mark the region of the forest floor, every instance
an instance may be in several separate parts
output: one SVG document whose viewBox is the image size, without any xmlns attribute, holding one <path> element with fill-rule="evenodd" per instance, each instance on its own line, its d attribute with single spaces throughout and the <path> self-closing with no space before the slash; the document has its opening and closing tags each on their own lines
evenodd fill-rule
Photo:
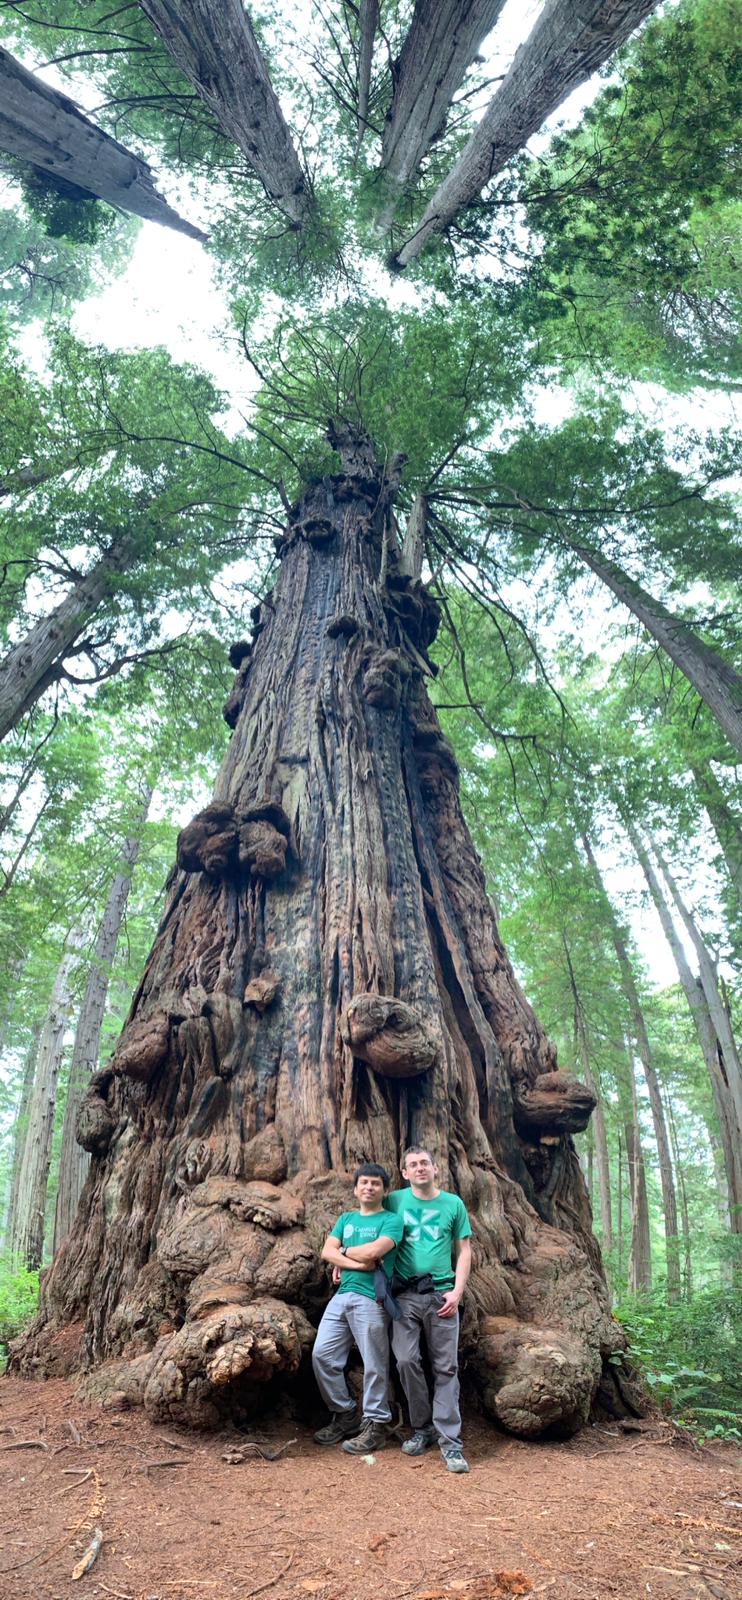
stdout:
<svg viewBox="0 0 742 1600">
<path fill-rule="evenodd" d="M 546 1595 L 549 1600 L 647 1600 L 738 1600 L 742 1592 L 742 1473 L 738 1446 L 691 1447 L 662 1422 L 637 1435 L 605 1423 L 566 1443 L 527 1444 L 498 1433 L 474 1417 L 465 1426 L 470 1475 L 447 1475 L 436 1450 L 417 1460 L 404 1457 L 394 1441 L 374 1458 L 356 1459 L 315 1445 L 308 1430 L 282 1422 L 251 1435 L 267 1453 L 285 1447 L 275 1460 L 266 1459 L 235 1428 L 208 1435 L 153 1425 L 138 1410 L 114 1414 L 82 1402 L 69 1381 L 37 1383 L 1 1378 L 0 1388 L 0 1597 L 4 1600 L 109 1600 L 246 1600 L 259 1595 L 274 1600 L 501 1600 L 510 1595 Z M 103 1540 L 94 1567 L 76 1582 L 73 1574 L 98 1528 Z"/>
</svg>

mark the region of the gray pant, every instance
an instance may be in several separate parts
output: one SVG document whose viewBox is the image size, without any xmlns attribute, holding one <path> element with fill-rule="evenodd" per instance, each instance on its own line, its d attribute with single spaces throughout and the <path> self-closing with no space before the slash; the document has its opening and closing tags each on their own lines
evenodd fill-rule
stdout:
<svg viewBox="0 0 742 1600">
<path fill-rule="evenodd" d="M 406 1397 L 413 1430 L 435 1426 L 440 1446 L 462 1448 L 458 1368 L 459 1315 L 443 1318 L 437 1316 L 440 1295 L 408 1292 L 399 1296 L 402 1318 L 392 1323 L 392 1346 Z M 433 1376 L 433 1395 L 432 1406 L 421 1358 L 421 1339 L 424 1334 Z"/>
<path fill-rule="evenodd" d="M 356 1409 L 347 1385 L 344 1368 L 353 1345 L 357 1346 L 363 1362 L 363 1416 L 378 1422 L 390 1421 L 391 1417 L 388 1392 L 389 1382 L 389 1317 L 375 1299 L 355 1291 L 337 1293 L 327 1306 L 319 1326 L 312 1353 L 314 1373 L 323 1399 L 333 1413 Z"/>
</svg>

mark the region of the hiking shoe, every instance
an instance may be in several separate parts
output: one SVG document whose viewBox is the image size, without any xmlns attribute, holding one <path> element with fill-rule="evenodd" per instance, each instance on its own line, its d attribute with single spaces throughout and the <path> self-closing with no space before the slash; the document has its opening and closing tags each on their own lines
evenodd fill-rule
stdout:
<svg viewBox="0 0 742 1600">
<path fill-rule="evenodd" d="M 362 1419 L 357 1409 L 332 1414 L 331 1421 L 314 1434 L 314 1440 L 322 1445 L 332 1445 L 341 1443 L 353 1435 L 358 1433 L 362 1425 Z"/>
<path fill-rule="evenodd" d="M 384 1448 L 388 1442 L 388 1436 L 387 1425 L 364 1417 L 361 1430 L 355 1437 L 346 1439 L 342 1446 L 344 1451 L 351 1454 L 364 1455 Z"/>
<path fill-rule="evenodd" d="M 448 1471 L 456 1473 L 469 1473 L 469 1465 L 461 1450 L 455 1447 L 449 1447 L 442 1450 L 442 1455 L 444 1463 Z"/>
<path fill-rule="evenodd" d="M 402 1452 L 410 1456 L 418 1456 L 422 1454 L 431 1446 L 437 1442 L 437 1435 L 435 1430 L 431 1425 L 414 1431 L 410 1438 L 401 1445 Z"/>
</svg>

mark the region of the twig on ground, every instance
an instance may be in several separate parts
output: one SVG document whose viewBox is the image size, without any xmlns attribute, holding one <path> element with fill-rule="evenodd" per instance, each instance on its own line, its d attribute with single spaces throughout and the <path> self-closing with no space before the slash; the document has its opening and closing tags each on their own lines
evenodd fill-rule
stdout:
<svg viewBox="0 0 742 1600">
<path fill-rule="evenodd" d="M 70 1433 L 74 1443 L 79 1446 L 82 1442 L 82 1436 L 75 1422 L 70 1419 L 65 1419 L 65 1425 Z"/>
<path fill-rule="evenodd" d="M 46 1564 L 64 1549 L 87 1524 L 101 1515 L 105 1499 L 97 1472 L 93 1467 L 92 1472 L 95 1482 L 95 1493 L 92 1501 L 86 1512 L 55 1546 L 44 1555 L 37 1552 L 17 1563 L 3 1569 L 1 1575 L 21 1569 L 39 1560 L 42 1565 Z"/>
<path fill-rule="evenodd" d="M 135 1596 L 131 1594 L 119 1591 L 107 1585 L 98 1577 L 97 1582 L 98 1586 L 106 1592 L 116 1597 L 116 1600 L 135 1600 Z"/>
<path fill-rule="evenodd" d="M 294 1559 L 293 1552 L 288 1561 L 282 1569 L 271 1579 L 245 1592 L 243 1600 L 250 1600 L 250 1597 L 254 1596 L 273 1586 L 289 1571 Z"/>
<path fill-rule="evenodd" d="M 160 1460 L 154 1460 L 143 1463 L 142 1467 L 136 1470 L 148 1472 L 153 1468 L 183 1467 L 189 1463 L 184 1460 L 176 1458 L 165 1458 Z"/>
<path fill-rule="evenodd" d="M 276 1449 L 263 1448 L 254 1441 L 246 1441 L 232 1450 L 227 1450 L 222 1453 L 222 1459 L 231 1464 L 241 1464 L 246 1458 L 246 1453 L 253 1450 L 265 1460 L 274 1461 L 286 1450 L 296 1443 L 297 1439 L 291 1439 Z"/>
<path fill-rule="evenodd" d="M 44 1451 L 48 1451 L 48 1445 L 43 1439 L 31 1439 L 18 1441 L 0 1447 L 2 1452 L 20 1449 L 40 1449 Z"/>
</svg>

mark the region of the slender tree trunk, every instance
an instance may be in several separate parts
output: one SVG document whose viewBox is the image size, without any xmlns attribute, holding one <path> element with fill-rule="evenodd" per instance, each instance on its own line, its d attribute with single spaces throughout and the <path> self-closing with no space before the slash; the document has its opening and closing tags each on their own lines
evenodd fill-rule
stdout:
<svg viewBox="0 0 742 1600">
<path fill-rule="evenodd" d="M 380 9 L 379 0 L 360 0 L 358 12 L 358 51 L 357 104 L 358 130 L 355 154 L 356 160 L 366 131 L 368 121 L 370 90 L 374 47 L 379 24 Z"/>
<path fill-rule="evenodd" d="M 583 834 L 583 846 L 607 911 L 610 933 L 620 970 L 622 984 L 629 1007 L 636 1046 L 641 1060 L 648 1092 L 657 1148 L 663 1203 L 666 1250 L 668 1299 L 678 1298 L 680 1290 L 680 1271 L 676 1193 L 670 1148 L 660 1089 L 643 1012 L 625 940 L 613 907 L 604 886 L 589 838 Z"/>
<path fill-rule="evenodd" d="M 564 99 L 604 63 L 656 6 L 658 0 L 547 0 L 529 36 L 518 50 L 507 74 L 457 162 L 433 196 L 416 231 L 397 254 L 397 264 L 401 269 L 416 257 L 432 236 L 446 230 L 459 212 L 478 198 L 484 188 L 512 159 Z"/>
<path fill-rule="evenodd" d="M 589 1043 L 583 1010 L 567 940 L 562 932 L 562 941 L 568 968 L 574 1007 L 575 1036 L 584 1080 L 596 1096 L 596 1104 L 591 1123 L 598 1173 L 601 1225 L 601 1240 L 603 1252 L 609 1252 L 612 1247 L 612 1218 L 609 1156 L 605 1120 L 600 1090 L 592 1072 Z"/>
<path fill-rule="evenodd" d="M 27 1128 L 30 1101 L 33 1085 L 41 1031 L 41 1022 L 33 1028 L 24 1062 L 20 1098 L 14 1125 L 9 1191 L 4 1233 L 4 1243 L 8 1246 L 17 1227 L 18 1203 L 18 1188 Z"/>
<path fill-rule="evenodd" d="M 491 32 L 503 8 L 504 0 L 416 0 L 410 26 L 394 70 L 394 89 L 383 137 L 381 166 L 398 191 L 410 181 L 433 142 L 443 130 L 452 100 L 487 35 Z M 391 202 L 387 219 L 391 220 L 397 196 Z"/>
<path fill-rule="evenodd" d="M 631 1196 L 631 1237 L 628 1267 L 628 1291 L 635 1295 L 651 1291 L 652 1284 L 651 1240 L 645 1162 L 638 1113 L 635 1067 L 632 1051 L 627 1047 L 627 1056 L 630 1102 L 630 1120 L 626 1129 L 626 1144 Z"/>
<path fill-rule="evenodd" d="M 141 6 L 175 62 L 216 119 L 224 134 L 238 145 L 258 177 L 269 198 L 296 228 L 307 222 L 311 208 L 310 190 L 247 12 L 240 0 L 183 0 L 175 7 L 166 0 L 140 0 Z"/>
<path fill-rule="evenodd" d="M 732 1030 L 731 1021 L 719 989 L 716 967 L 703 938 L 690 912 L 686 907 L 668 864 L 654 838 L 652 847 L 684 925 L 696 951 L 699 962 L 700 980 L 711 1020 L 720 1048 L 727 1091 L 731 1098 L 738 1128 L 742 1128 L 742 1064 Z"/>
<path fill-rule="evenodd" d="M 742 1232 L 742 1124 L 737 1123 L 734 1104 L 729 1094 L 728 1075 L 724 1066 L 723 1050 L 714 1027 L 703 987 L 693 974 L 651 860 L 636 829 L 624 819 L 672 954 L 686 998 L 712 1087 L 719 1125 L 729 1199 L 729 1212 L 732 1231 Z"/>
<path fill-rule="evenodd" d="M 699 794 L 719 843 L 728 873 L 736 894 L 739 908 L 742 912 L 742 826 L 729 804 L 727 797 L 710 764 L 706 763 L 702 766 L 691 761 L 690 765 Z"/>
<path fill-rule="evenodd" d="M 662 603 L 654 598 L 614 562 L 577 541 L 563 540 L 641 622 L 651 636 L 659 643 L 688 679 L 714 715 L 733 746 L 742 753 L 742 676 L 727 663 L 720 654 L 702 641 L 684 621 L 672 615 Z"/>
<path fill-rule="evenodd" d="M 116 540 L 88 573 L 76 581 L 61 603 L 47 616 L 41 619 L 0 661 L 0 740 L 16 726 L 51 684 L 60 679 L 65 657 L 69 655 L 119 574 L 125 569 L 131 559 L 132 547 L 126 535 Z"/>
<path fill-rule="evenodd" d="M 672 1148 L 674 1167 L 677 1174 L 680 1193 L 684 1265 L 683 1282 L 684 1298 L 690 1300 L 693 1292 L 692 1255 L 688 1200 L 683 1166 L 678 1143 L 677 1130 L 671 1095 L 666 1093 L 665 1098 L 666 1112 Z"/>
<path fill-rule="evenodd" d="M 0 149 L 61 181 L 76 199 L 101 199 L 121 210 L 152 220 L 198 240 L 206 235 L 179 216 L 155 190 L 148 164 L 94 125 L 67 96 L 49 86 L 0 47 Z"/>
<path fill-rule="evenodd" d="M 72 1003 L 71 981 L 83 941 L 82 933 L 78 929 L 69 936 L 66 951 L 58 967 L 46 1016 L 43 1024 L 28 1103 L 27 1120 L 12 1219 L 11 1252 L 31 1270 L 37 1269 L 42 1263 L 46 1202 L 52 1147 L 57 1090 L 66 1032 Z"/>
<path fill-rule="evenodd" d="M 120 867 L 113 880 L 100 926 L 77 1025 L 70 1069 L 61 1145 L 59 1179 L 56 1202 L 53 1249 L 55 1253 L 68 1234 L 76 1213 L 90 1161 L 89 1153 L 77 1143 L 76 1124 L 81 1101 L 90 1079 L 98 1067 L 100 1040 L 112 965 L 140 846 L 142 830 L 146 821 L 153 792 L 153 784 L 146 784 L 142 788 L 136 823 L 136 831 L 126 840 L 122 849 Z"/>
<path fill-rule="evenodd" d="M 619 1283 L 622 1279 L 623 1269 L 623 1148 L 620 1130 L 618 1136 L 618 1177 L 617 1200 L 617 1267 Z"/>
<path fill-rule="evenodd" d="M 422 584 L 399 574 L 392 505 L 399 477 L 377 466 L 369 440 L 339 424 L 329 430 L 344 470 L 311 486 L 291 510 L 276 587 L 261 607 L 254 644 L 243 656 L 228 711 L 234 731 L 211 805 L 183 830 L 164 919 L 111 1065 L 95 1078 L 79 1109 L 78 1134 L 95 1154 L 75 1222 L 44 1281 L 40 1318 L 13 1353 L 16 1368 L 44 1358 L 57 1327 L 83 1319 L 87 1363 L 122 1354 L 135 1336 L 138 1355 L 95 1379 L 144 1404 L 149 1415 L 216 1423 L 225 1411 L 253 1411 L 300 1366 L 328 1292 L 317 1248 L 352 1193 L 350 1175 L 358 1159 L 377 1159 L 396 1172 L 401 1150 L 415 1140 L 435 1149 L 444 1186 L 454 1186 L 471 1210 L 477 1250 L 465 1347 L 486 1410 L 523 1436 L 578 1427 L 587 1415 L 616 1333 L 571 1133 L 585 1128 L 594 1102 L 591 1093 L 562 1071 L 513 974 L 488 902 L 484 877 L 460 810 L 456 761 L 427 696 L 424 654 L 437 626 L 437 607 Z"/>
</svg>

